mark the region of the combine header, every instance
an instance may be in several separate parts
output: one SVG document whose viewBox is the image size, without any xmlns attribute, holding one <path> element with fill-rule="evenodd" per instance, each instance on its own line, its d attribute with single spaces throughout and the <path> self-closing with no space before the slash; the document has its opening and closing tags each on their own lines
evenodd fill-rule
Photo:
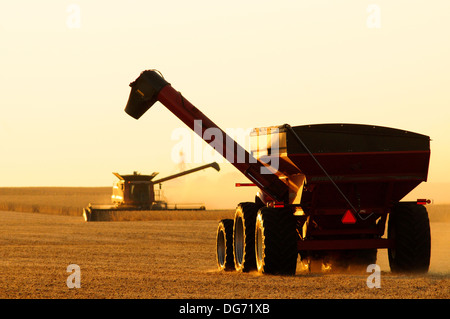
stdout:
<svg viewBox="0 0 450 319">
<path fill-rule="evenodd" d="M 220 269 L 228 270 L 249 271 L 255 269 L 263 273 L 295 275 L 298 254 L 304 263 L 311 266 L 318 261 L 323 265 L 338 265 L 346 267 L 351 264 L 368 265 L 376 262 L 377 249 L 388 249 L 389 262 L 392 271 L 405 272 L 428 272 L 430 257 L 430 228 L 426 207 L 415 202 L 401 202 L 402 198 L 422 182 L 427 180 L 430 152 L 430 137 L 402 130 L 378 126 L 355 124 L 325 124 L 294 126 L 286 125 L 254 129 L 251 135 L 251 154 L 247 152 L 177 91 L 155 70 L 146 70 L 131 85 L 131 91 L 125 112 L 138 120 L 157 100 L 161 103 L 229 161 L 259 189 L 254 201 L 238 203 L 234 218 L 220 221 L 217 232 L 217 262 Z M 215 136 L 204 134 L 207 129 L 214 129 Z M 387 238 L 383 237 L 387 223 Z"/>
<path fill-rule="evenodd" d="M 130 175 L 121 175 L 117 173 L 113 173 L 119 180 L 113 184 L 112 205 L 94 205 L 90 204 L 87 208 L 83 209 L 83 217 L 85 221 L 104 221 L 111 220 L 111 215 L 121 211 L 163 210 L 204 210 L 205 206 L 201 206 L 193 208 L 192 204 L 186 204 L 182 205 L 178 204 L 173 208 L 168 208 L 168 203 L 162 200 L 161 189 L 155 190 L 154 186 L 173 179 L 205 169 L 211 167 L 218 171 L 220 170 L 219 165 L 215 162 L 171 175 L 157 180 L 152 180 L 159 173 L 155 172 L 150 175 L 142 175 L 135 172 Z"/>
</svg>

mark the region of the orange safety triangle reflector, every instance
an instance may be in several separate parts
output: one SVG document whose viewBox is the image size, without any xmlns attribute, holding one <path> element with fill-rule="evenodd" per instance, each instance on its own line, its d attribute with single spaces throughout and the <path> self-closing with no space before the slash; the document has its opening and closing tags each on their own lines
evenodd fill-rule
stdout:
<svg viewBox="0 0 450 319">
<path fill-rule="evenodd" d="M 355 217 L 350 210 L 347 210 L 341 220 L 342 223 L 345 224 L 352 224 L 356 223 L 356 219 Z"/>
</svg>

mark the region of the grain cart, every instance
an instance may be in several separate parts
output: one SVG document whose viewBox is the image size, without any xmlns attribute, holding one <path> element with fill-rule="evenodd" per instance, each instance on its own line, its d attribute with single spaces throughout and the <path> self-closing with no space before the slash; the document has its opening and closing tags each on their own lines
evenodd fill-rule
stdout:
<svg viewBox="0 0 450 319">
<path fill-rule="evenodd" d="M 114 215 L 116 219 L 120 219 L 120 211 L 164 210 L 205 210 L 205 206 L 194 207 L 194 204 L 175 204 L 173 208 L 169 208 L 168 203 L 161 198 L 161 183 L 205 169 L 211 167 L 217 171 L 221 170 L 217 162 L 213 162 L 208 164 L 184 171 L 157 180 L 153 180 L 159 172 L 154 172 L 150 175 L 142 175 L 136 172 L 129 175 L 122 175 L 118 173 L 113 173 L 119 180 L 113 184 L 112 204 L 108 205 L 89 204 L 83 211 L 83 217 L 85 221 L 103 221 L 112 220 L 111 216 Z M 159 185 L 159 189 L 155 189 L 154 185 Z"/>
<path fill-rule="evenodd" d="M 351 263 L 366 265 L 376 262 L 377 249 L 387 249 L 391 270 L 395 272 L 428 272 L 430 257 L 430 228 L 426 207 L 416 202 L 399 202 L 402 198 L 427 178 L 430 154 L 430 137 L 412 132 L 379 126 L 355 124 L 325 124 L 294 126 L 286 125 L 254 129 L 251 135 L 252 142 L 251 153 L 245 150 L 177 91 L 156 70 L 146 70 L 131 85 L 131 90 L 125 112 L 137 120 L 157 101 L 161 103 L 229 161 L 259 189 L 254 201 L 239 203 L 233 219 L 225 219 L 219 222 L 217 233 L 217 262 L 220 269 L 228 270 L 249 271 L 255 269 L 262 273 L 294 275 L 296 271 L 298 254 L 305 265 L 311 265 L 314 260 L 346 266 Z M 387 238 L 383 237 L 387 223 Z"/>
</svg>

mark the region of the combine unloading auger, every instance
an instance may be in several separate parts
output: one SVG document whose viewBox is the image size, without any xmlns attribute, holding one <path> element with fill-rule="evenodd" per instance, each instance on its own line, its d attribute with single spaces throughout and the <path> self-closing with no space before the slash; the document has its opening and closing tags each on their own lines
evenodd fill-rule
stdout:
<svg viewBox="0 0 450 319">
<path fill-rule="evenodd" d="M 246 151 L 177 91 L 155 70 L 146 70 L 131 85 L 131 91 L 125 111 L 137 120 L 157 101 L 161 103 L 223 156 L 261 190 L 254 202 L 238 203 L 234 219 L 221 220 L 217 232 L 217 262 L 220 269 L 235 269 L 241 271 L 257 269 L 261 272 L 276 274 L 295 274 L 298 253 L 308 263 L 317 260 L 327 263 L 337 261 L 340 265 L 352 263 L 366 265 L 375 263 L 378 248 L 387 248 L 392 271 L 427 272 L 430 260 L 430 229 L 426 207 L 415 202 L 400 202 L 402 198 L 422 182 L 427 180 L 430 151 L 430 137 L 402 130 L 378 126 L 354 124 L 324 124 L 296 126 L 285 125 L 255 129 L 252 133 L 252 155 Z M 205 133 L 209 128 L 219 132 L 213 139 Z M 388 215 L 388 238 L 383 238 Z"/>
</svg>

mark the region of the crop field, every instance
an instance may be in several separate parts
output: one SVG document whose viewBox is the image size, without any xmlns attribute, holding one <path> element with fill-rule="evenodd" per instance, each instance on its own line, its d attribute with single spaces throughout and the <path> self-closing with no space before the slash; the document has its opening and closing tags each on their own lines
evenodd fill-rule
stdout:
<svg viewBox="0 0 450 319">
<path fill-rule="evenodd" d="M 93 198 L 93 193 L 85 194 L 80 191 L 76 195 L 59 198 L 54 194 L 45 196 L 45 192 L 31 200 L 32 194 L 5 195 L 3 188 L 0 203 L 7 198 L 13 211 L 2 208 L 0 215 L 0 298 L 15 299 L 53 298 L 66 299 L 86 298 L 91 299 L 111 298 L 124 299 L 134 298 L 167 299 L 201 298 L 240 299 L 262 299 L 355 298 L 374 299 L 393 298 L 448 299 L 450 295 L 450 222 L 448 218 L 449 206 L 429 206 L 432 236 L 432 254 L 429 274 L 419 275 L 392 274 L 389 269 L 386 250 L 379 250 L 377 262 L 381 269 L 381 288 L 368 288 L 367 283 L 368 273 L 363 270 L 343 272 L 310 272 L 301 269 L 300 264 L 294 277 L 261 275 L 256 272 L 244 273 L 218 271 L 215 262 L 215 238 L 218 219 L 233 216 L 233 210 L 209 211 L 151 212 L 145 220 L 138 220 L 85 223 L 80 215 L 71 215 L 63 211 L 59 214 L 55 204 L 53 213 L 43 213 L 44 204 L 50 202 L 75 208 L 86 205 L 85 198 Z M 70 288 L 67 282 L 71 272 L 66 269 L 70 264 L 79 266 L 80 288 Z M 33 212 L 19 212 L 19 203 L 24 208 L 32 204 L 40 207 Z M 78 197 L 72 203 L 70 197 Z M 14 189 L 19 193 L 25 190 Z"/>
<path fill-rule="evenodd" d="M 40 213 L 79 216 L 82 214 L 82 209 L 90 203 L 102 203 L 107 204 L 111 203 L 111 187 L 0 187 L 0 209 L 11 211 Z"/>
</svg>

